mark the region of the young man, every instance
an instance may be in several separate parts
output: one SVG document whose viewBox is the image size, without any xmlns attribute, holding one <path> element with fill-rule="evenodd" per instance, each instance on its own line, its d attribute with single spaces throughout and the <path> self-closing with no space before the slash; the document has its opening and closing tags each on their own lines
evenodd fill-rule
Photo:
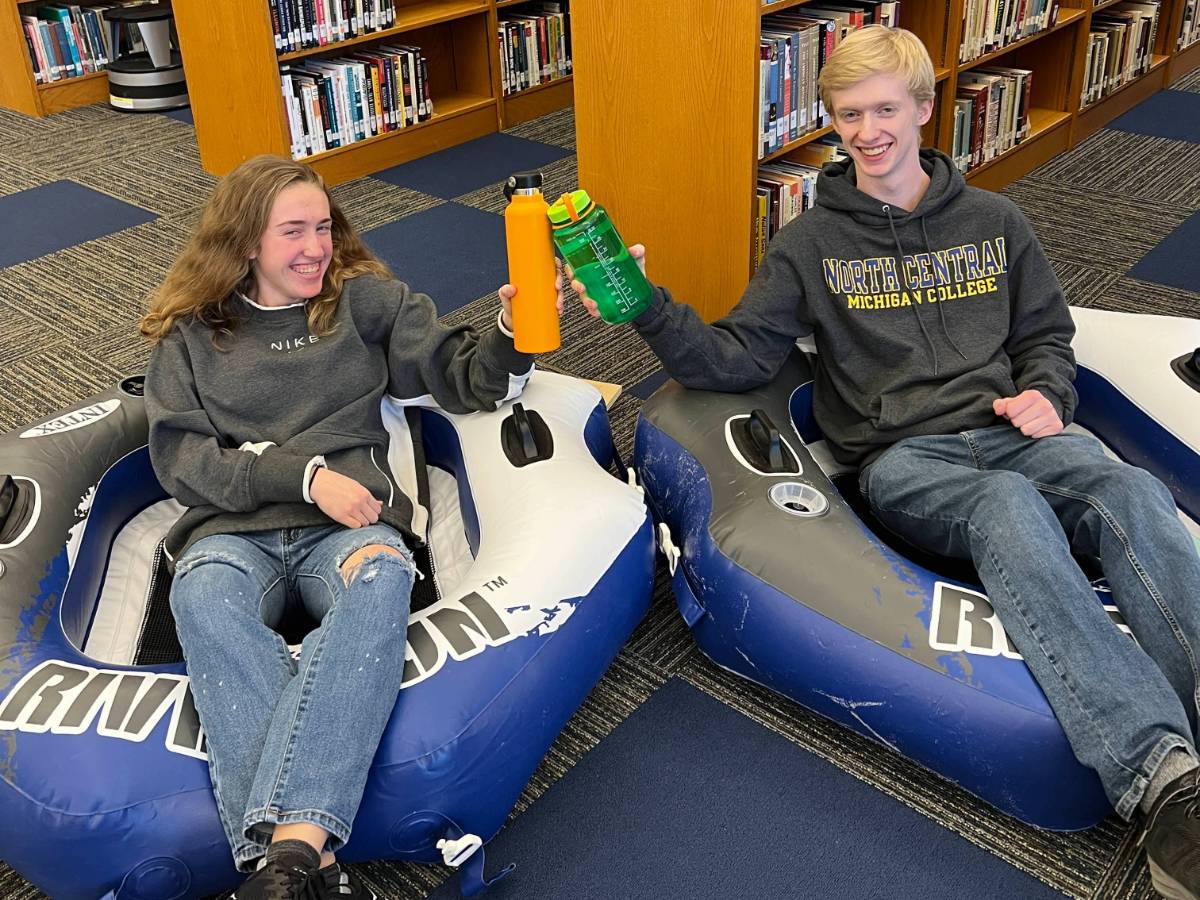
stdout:
<svg viewBox="0 0 1200 900">
<path fill-rule="evenodd" d="M 1195 739 L 1200 691 L 1200 560 L 1165 487 L 1145 471 L 1109 460 L 1093 438 L 1062 433 L 1075 408 L 1073 326 L 1062 291 L 1026 218 L 1003 196 L 968 187 L 946 154 L 920 147 L 920 129 L 933 112 L 934 73 L 926 50 L 912 33 L 870 25 L 846 38 L 820 75 L 820 89 L 850 160 L 826 166 L 818 180 L 817 205 L 778 233 L 736 309 L 710 326 L 658 287 L 651 308 L 634 322 L 672 376 L 687 387 L 738 392 L 772 379 L 799 336 L 813 334 L 819 352 L 814 394 L 814 411 L 838 462 L 860 467 L 860 487 L 878 520 L 912 543 L 945 555 L 972 559 L 1001 620 L 1050 701 L 1080 761 L 1096 770 L 1119 814 L 1147 813 L 1146 845 L 1155 885 L 1166 897 L 1200 897 L 1200 782 Z M 1098 557 L 1137 644 L 1113 626 L 1071 551 Z"/>
</svg>

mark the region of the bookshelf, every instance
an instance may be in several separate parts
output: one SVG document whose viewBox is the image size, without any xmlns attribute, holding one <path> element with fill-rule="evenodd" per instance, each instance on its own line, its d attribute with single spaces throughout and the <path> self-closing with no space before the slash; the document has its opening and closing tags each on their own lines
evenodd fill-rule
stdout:
<svg viewBox="0 0 1200 900">
<path fill-rule="evenodd" d="M 314 57 L 341 55 L 368 48 L 375 43 L 398 42 L 419 45 L 428 61 L 430 88 L 436 113 L 430 120 L 305 158 L 331 185 L 344 182 L 513 125 L 573 102 L 572 80 L 566 77 L 505 98 L 500 88 L 500 61 L 496 44 L 497 10 L 520 5 L 502 0 L 419 0 L 396 3 L 397 22 L 386 29 L 320 47 L 282 54 L 276 53 L 267 0 L 208 0 L 204 3 L 176 3 L 175 14 L 203 167 L 212 174 L 225 174 L 246 158 L 262 153 L 287 154 L 290 143 L 287 115 L 282 101 L 279 64 Z"/>
<path fill-rule="evenodd" d="M 396 0 L 396 23 L 386 29 L 315 48 L 280 54 L 276 52 L 267 0 L 208 0 L 174 4 L 175 25 L 182 53 L 202 164 L 211 174 L 225 174 L 246 158 L 262 153 L 288 154 L 290 140 L 278 65 L 307 58 L 347 54 L 389 41 L 420 45 L 429 63 L 430 86 L 436 112 L 430 120 L 306 158 L 331 184 L 350 180 L 513 125 L 573 104 L 573 76 L 562 78 L 507 96 L 502 96 L 500 60 L 495 38 L 499 10 L 519 10 L 527 0 Z M 19 0 L 0 0 L 0 105 L 36 117 L 108 99 L 106 73 L 102 72 L 43 85 L 35 83 L 20 20 Z M 45 0 L 22 1 L 20 7 L 30 8 Z"/>
<path fill-rule="evenodd" d="M 0 107 L 12 109 L 36 117 L 42 117 L 77 107 L 108 100 L 107 74 L 103 71 L 44 84 L 36 84 L 20 17 L 23 11 L 29 14 L 39 4 L 4 0 L 0 0 Z"/>
<path fill-rule="evenodd" d="M 649 274 L 710 321 L 726 313 L 737 301 L 750 277 L 756 177 L 760 162 L 786 157 L 831 129 L 813 132 L 758 160 L 758 49 L 762 16 L 803 5 L 808 0 L 658 0 L 653 4 L 577 4 L 573 8 L 577 153 L 580 183 L 610 211 L 627 241 L 647 244 Z M 959 43 L 966 0 L 902 0 L 899 22 L 922 38 L 934 62 L 936 81 L 935 111 L 923 133 L 924 143 L 949 151 L 953 140 L 955 90 L 959 74 L 987 65 L 1033 69 L 1029 138 L 965 175 L 968 184 L 997 191 L 1078 142 L 1177 77 L 1200 66 L 1200 44 L 1177 52 L 1175 46 L 1182 21 L 1182 0 L 1164 0 L 1150 71 L 1082 110 L 1080 104 L 1088 29 L 1093 12 L 1119 0 L 1064 0 L 1052 27 L 965 63 L 959 63 Z"/>
</svg>

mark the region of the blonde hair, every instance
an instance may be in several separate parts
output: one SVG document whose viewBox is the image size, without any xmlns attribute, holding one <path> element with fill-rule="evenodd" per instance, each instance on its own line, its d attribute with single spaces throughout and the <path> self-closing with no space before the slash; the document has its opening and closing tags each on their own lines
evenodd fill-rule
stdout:
<svg viewBox="0 0 1200 900">
<path fill-rule="evenodd" d="M 821 71 L 818 82 L 821 98 L 830 114 L 834 112 L 832 97 L 833 92 L 849 88 L 874 75 L 881 74 L 896 74 L 904 79 L 910 94 L 917 103 L 933 100 L 935 95 L 935 78 L 932 61 L 927 50 L 915 34 L 904 29 L 890 28 L 880 25 L 869 25 L 852 32 L 840 43 Z"/>
<path fill-rule="evenodd" d="M 333 254 L 318 295 L 306 301 L 307 322 L 315 335 L 329 334 L 344 281 L 367 272 L 390 278 L 390 271 L 365 245 L 316 172 L 307 165 L 279 156 L 261 155 L 244 162 L 220 180 L 202 212 L 199 224 L 151 298 L 149 310 L 139 322 L 140 334 L 154 342 L 161 340 L 181 317 L 188 317 L 212 329 L 214 344 L 219 336 L 231 334 L 239 320 L 237 308 L 230 303 L 234 290 L 247 294 L 255 283 L 250 257 L 259 247 L 277 196 L 292 184 L 311 184 L 325 193 L 330 209 Z"/>
</svg>

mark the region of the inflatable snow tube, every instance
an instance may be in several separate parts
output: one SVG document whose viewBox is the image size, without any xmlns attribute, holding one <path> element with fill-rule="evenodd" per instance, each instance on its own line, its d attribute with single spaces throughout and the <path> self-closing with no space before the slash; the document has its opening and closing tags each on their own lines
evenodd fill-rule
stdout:
<svg viewBox="0 0 1200 900">
<path fill-rule="evenodd" d="M 538 370 L 521 396 L 493 413 L 449 415 L 427 401 L 384 401 L 384 420 L 393 438 L 389 461 L 398 483 L 416 492 L 416 465 L 428 466 L 429 553 L 436 595 L 410 616 L 403 689 L 374 760 L 344 859 L 399 858 L 456 863 L 498 831 L 546 749 L 607 667 L 648 607 L 653 578 L 653 528 L 640 491 L 605 470 L 614 452 L 603 402 L 591 385 Z M 0 857 L 55 899 L 105 897 L 163 899 L 219 893 L 238 881 L 217 815 L 200 727 L 166 603 L 170 580 L 158 564 L 156 547 L 181 510 L 162 490 L 150 469 L 139 378 L 31 427 L 0 436 L 0 826 Z M 418 419 L 422 438 L 417 454 L 402 451 Z M 468 835 L 442 852 L 436 843 Z"/>
<path fill-rule="evenodd" d="M 1097 776 L 1077 761 L 1043 694 L 1003 631 L 969 564 L 903 552 L 875 532 L 854 472 L 838 470 L 811 415 L 811 357 L 796 351 L 773 383 L 740 395 L 691 391 L 669 381 L 644 405 L 635 438 L 635 464 L 663 533 L 678 605 L 702 650 L 717 664 L 791 698 L 945 776 L 1004 812 L 1042 828 L 1069 830 L 1089 827 L 1111 812 Z M 1117 455 L 1154 472 L 1170 487 L 1193 536 L 1200 532 L 1200 362 L 1200 321 L 1076 309 L 1079 406 L 1074 427 L 1093 432 Z M 1097 580 L 1097 596 L 1103 603 L 1108 589 Z"/>
</svg>

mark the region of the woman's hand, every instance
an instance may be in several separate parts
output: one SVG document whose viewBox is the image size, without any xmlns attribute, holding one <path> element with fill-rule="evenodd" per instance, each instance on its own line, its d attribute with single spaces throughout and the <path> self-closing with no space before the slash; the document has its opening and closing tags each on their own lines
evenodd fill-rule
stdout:
<svg viewBox="0 0 1200 900">
<path fill-rule="evenodd" d="M 599 317 L 598 309 L 595 301 L 588 297 L 584 285 L 573 277 L 571 269 L 567 266 L 566 273 L 571 279 L 571 286 L 578 296 L 583 306 L 592 317 Z M 628 251 L 637 263 L 643 274 L 645 274 L 645 246 L 640 244 L 635 244 L 628 247 Z"/>
<path fill-rule="evenodd" d="M 354 479 L 325 468 L 319 468 L 315 473 L 309 489 L 309 494 L 317 506 L 330 518 L 350 528 L 356 528 L 377 523 L 382 507 L 382 502 L 378 500 L 361 484 Z"/>
<path fill-rule="evenodd" d="M 500 287 L 498 292 L 502 307 L 502 313 L 501 320 L 504 326 L 510 333 L 513 329 L 512 312 L 512 299 L 517 293 L 517 287 L 506 283 Z M 556 273 L 555 283 L 556 291 L 556 313 L 561 317 L 564 307 L 563 283 L 564 284 L 562 261 L 555 259 Z"/>
</svg>

